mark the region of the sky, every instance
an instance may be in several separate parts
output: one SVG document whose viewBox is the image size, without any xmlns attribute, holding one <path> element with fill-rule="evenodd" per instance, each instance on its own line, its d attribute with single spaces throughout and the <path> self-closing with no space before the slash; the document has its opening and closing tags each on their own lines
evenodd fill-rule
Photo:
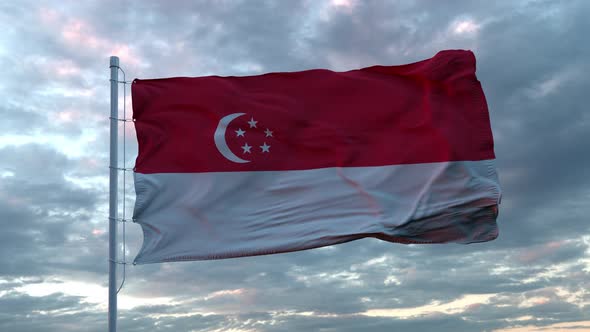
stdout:
<svg viewBox="0 0 590 332">
<path fill-rule="evenodd" d="M 590 91 L 590 47 L 588 43 L 590 1 L 424 1 L 346 0 L 90 1 L 5 1 L 0 2 L 0 220 L 0 331 L 105 331 L 107 326 L 108 247 L 109 55 L 119 56 L 125 79 L 209 75 L 252 75 L 276 71 L 295 71 L 318 68 L 342 71 L 379 64 L 392 65 L 424 60 L 445 49 L 471 49 L 477 57 L 477 74 L 487 98 L 503 197 L 498 220 L 500 235 L 495 241 L 468 245 L 400 245 L 369 239 L 302 252 L 235 259 L 127 266 L 125 284 L 119 295 L 119 331 L 502 331 L 590 331 L 590 116 L 585 99 Z M 141 246 L 142 234 L 139 225 L 126 225 L 126 258 L 131 261 Z M 120 139 L 126 138 L 125 167 L 132 167 L 138 149 L 134 129 L 120 127 Z M 135 198 L 131 174 L 125 177 L 125 212 L 130 216 Z M 128 87 L 126 100 L 120 87 L 120 104 L 129 118 L 132 113 Z"/>
</svg>

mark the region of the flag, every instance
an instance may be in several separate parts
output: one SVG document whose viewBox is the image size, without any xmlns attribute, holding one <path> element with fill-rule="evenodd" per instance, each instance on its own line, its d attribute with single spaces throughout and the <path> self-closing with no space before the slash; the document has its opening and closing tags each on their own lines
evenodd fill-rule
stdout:
<svg viewBox="0 0 590 332">
<path fill-rule="evenodd" d="M 485 96 L 475 73 L 475 57 L 471 51 L 451 50 L 440 52 L 430 59 L 401 66 L 376 66 L 343 72 L 319 69 L 296 72 L 283 72 L 243 77 L 206 77 L 135 80 L 132 85 L 133 114 L 139 146 L 134 175 L 136 192 L 134 219 L 143 229 L 144 241 L 135 263 L 217 259 L 288 252 L 337 244 L 368 237 L 399 243 L 467 243 L 488 241 L 498 237 L 496 220 L 501 192 L 494 164 L 493 140 Z"/>
</svg>

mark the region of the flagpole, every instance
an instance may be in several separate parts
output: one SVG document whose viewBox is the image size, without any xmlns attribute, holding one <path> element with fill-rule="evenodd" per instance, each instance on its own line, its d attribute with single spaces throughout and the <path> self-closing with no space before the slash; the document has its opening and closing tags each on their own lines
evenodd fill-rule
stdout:
<svg viewBox="0 0 590 332">
<path fill-rule="evenodd" d="M 117 314 L 117 287 L 116 283 L 117 259 L 117 230 L 118 202 L 117 198 L 118 188 L 118 94 L 118 80 L 119 58 L 115 56 L 110 56 L 110 81 L 111 85 L 110 116 L 110 159 L 109 204 L 109 285 L 108 308 L 108 332 L 116 332 Z"/>
</svg>

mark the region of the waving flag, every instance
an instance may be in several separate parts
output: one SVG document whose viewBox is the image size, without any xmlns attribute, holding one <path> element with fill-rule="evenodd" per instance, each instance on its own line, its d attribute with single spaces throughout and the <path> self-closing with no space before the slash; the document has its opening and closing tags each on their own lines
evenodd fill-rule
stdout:
<svg viewBox="0 0 590 332">
<path fill-rule="evenodd" d="M 431 59 L 402 66 L 376 66 L 344 72 L 313 70 L 242 77 L 208 77 L 135 80 L 132 86 L 134 117 L 139 145 L 135 177 L 137 195 L 134 218 L 143 227 L 144 243 L 135 263 L 215 259 L 296 251 L 341 243 L 367 237 L 402 243 L 466 243 L 488 241 L 497 237 L 496 219 L 501 192 L 494 165 L 493 140 L 484 93 L 475 75 L 475 56 L 469 51 L 441 51 Z"/>
</svg>

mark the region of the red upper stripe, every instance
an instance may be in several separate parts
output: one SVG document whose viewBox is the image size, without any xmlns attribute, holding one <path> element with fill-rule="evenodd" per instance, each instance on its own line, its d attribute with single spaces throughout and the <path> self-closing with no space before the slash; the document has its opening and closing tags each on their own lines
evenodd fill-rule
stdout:
<svg viewBox="0 0 590 332">
<path fill-rule="evenodd" d="M 208 77 L 135 80 L 132 86 L 133 107 L 139 147 L 135 171 L 142 173 L 161 173 L 293 170 L 333 167 L 373 166 L 448 161 L 494 159 L 493 142 L 485 96 L 475 74 L 475 56 L 469 51 L 441 51 L 431 59 L 403 66 L 377 66 L 344 72 L 317 70 L 243 77 Z M 214 136 L 221 119 L 235 113 L 246 113 L 230 121 L 225 132 L 216 142 Z M 237 163 L 240 158 L 248 163 Z"/>
</svg>

